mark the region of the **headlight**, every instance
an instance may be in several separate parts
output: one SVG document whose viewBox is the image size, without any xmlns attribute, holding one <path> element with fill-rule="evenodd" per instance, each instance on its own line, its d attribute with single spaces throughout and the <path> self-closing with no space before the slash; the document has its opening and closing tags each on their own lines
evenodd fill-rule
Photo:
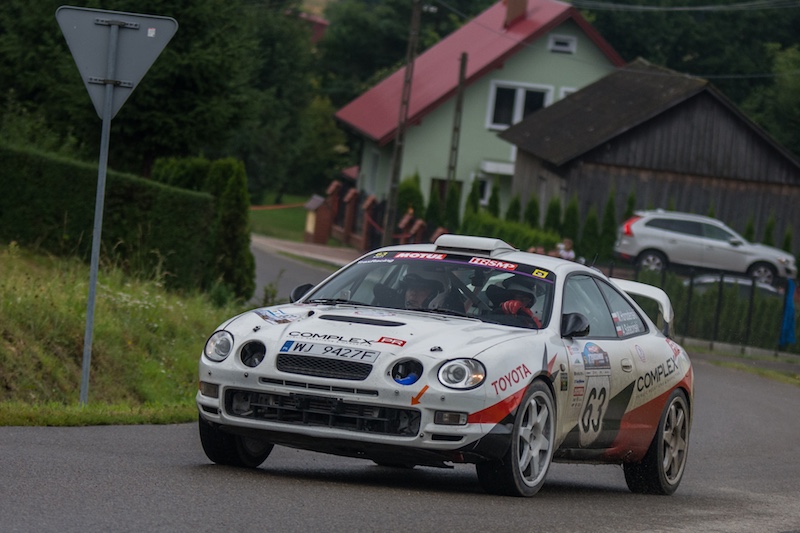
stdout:
<svg viewBox="0 0 800 533">
<path fill-rule="evenodd" d="M 213 361 L 220 362 L 224 360 L 232 351 L 234 341 L 233 337 L 228 331 L 221 330 L 212 334 L 205 345 L 204 352 L 206 357 Z"/>
<path fill-rule="evenodd" d="M 484 381 L 486 372 L 483 364 L 476 360 L 472 359 L 457 359 L 445 363 L 439 371 L 438 376 L 440 382 L 447 387 L 457 389 L 469 389 L 477 387 Z"/>
</svg>

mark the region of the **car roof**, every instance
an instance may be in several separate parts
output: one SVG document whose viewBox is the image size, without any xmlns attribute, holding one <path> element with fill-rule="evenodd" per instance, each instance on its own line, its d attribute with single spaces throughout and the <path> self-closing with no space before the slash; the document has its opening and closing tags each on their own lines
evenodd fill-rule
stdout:
<svg viewBox="0 0 800 533">
<path fill-rule="evenodd" d="M 658 217 L 679 219 L 699 221 L 718 224 L 724 224 L 720 220 L 707 216 L 690 213 L 675 211 L 670 211 L 659 209 L 654 210 L 635 211 L 635 215 L 642 217 Z"/>
<path fill-rule="evenodd" d="M 574 270 L 580 270 L 605 276 L 597 270 L 583 265 L 577 262 L 546 255 L 524 252 L 499 239 L 463 235 L 447 234 L 441 236 L 432 244 L 417 244 L 395 245 L 381 248 L 368 253 L 371 254 L 383 251 L 396 251 L 400 250 L 418 252 L 445 252 L 476 256 L 516 263 L 520 263 L 539 267 L 556 273 Z"/>
</svg>

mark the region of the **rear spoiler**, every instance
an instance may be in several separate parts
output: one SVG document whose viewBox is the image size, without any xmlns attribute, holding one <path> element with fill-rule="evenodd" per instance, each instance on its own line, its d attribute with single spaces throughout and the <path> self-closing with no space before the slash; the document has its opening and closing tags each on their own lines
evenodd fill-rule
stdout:
<svg viewBox="0 0 800 533">
<path fill-rule="evenodd" d="M 667 294 L 660 288 L 647 284 L 624 279 L 614 278 L 610 279 L 622 290 L 630 295 L 634 295 L 644 297 L 653 300 L 658 304 L 660 313 L 664 323 L 662 331 L 666 336 L 670 337 L 670 325 L 673 321 L 674 317 L 674 311 L 670 300 Z"/>
</svg>

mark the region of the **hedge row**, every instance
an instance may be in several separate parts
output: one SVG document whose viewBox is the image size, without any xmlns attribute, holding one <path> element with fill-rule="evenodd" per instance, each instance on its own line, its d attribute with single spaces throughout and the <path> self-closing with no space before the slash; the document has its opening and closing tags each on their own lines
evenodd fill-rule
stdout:
<svg viewBox="0 0 800 533">
<path fill-rule="evenodd" d="M 101 257 L 137 275 L 161 277 L 170 288 L 207 288 L 215 279 L 211 236 L 215 218 L 215 202 L 210 194 L 183 190 L 108 170 L 102 231 Z M 0 146 L 0 166 L 3 174 L 0 180 L 0 242 L 14 241 L 58 255 L 76 255 L 88 260 L 91 252 L 98 173 L 97 166 L 64 159 L 33 151 Z"/>
<path fill-rule="evenodd" d="M 480 212 L 476 213 L 468 210 L 460 228 L 460 233 L 470 235 L 491 237 L 500 239 L 521 250 L 526 250 L 531 247 L 542 247 L 546 250 L 552 250 L 560 240 L 560 236 L 553 232 L 539 229 L 533 229 L 526 224 L 504 220 L 497 218 L 486 212 Z"/>
</svg>

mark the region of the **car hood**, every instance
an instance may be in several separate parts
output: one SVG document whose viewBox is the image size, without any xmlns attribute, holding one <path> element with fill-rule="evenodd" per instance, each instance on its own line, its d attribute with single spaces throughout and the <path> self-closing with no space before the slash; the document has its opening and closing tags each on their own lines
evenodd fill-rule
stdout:
<svg viewBox="0 0 800 533">
<path fill-rule="evenodd" d="M 750 243 L 751 249 L 755 254 L 774 257 L 778 259 L 794 262 L 794 256 L 783 250 L 767 245 L 756 243 Z"/>
<path fill-rule="evenodd" d="M 524 336 L 536 336 L 539 331 L 486 323 L 474 319 L 437 315 L 429 313 L 400 310 L 378 309 L 344 305 L 286 305 L 257 309 L 241 314 L 220 326 L 233 334 L 237 344 L 256 337 L 279 348 L 287 341 L 317 342 L 325 344 L 367 349 L 398 354 L 423 352 L 433 356 L 440 353 L 442 358 L 475 356 L 494 345 Z"/>
</svg>

